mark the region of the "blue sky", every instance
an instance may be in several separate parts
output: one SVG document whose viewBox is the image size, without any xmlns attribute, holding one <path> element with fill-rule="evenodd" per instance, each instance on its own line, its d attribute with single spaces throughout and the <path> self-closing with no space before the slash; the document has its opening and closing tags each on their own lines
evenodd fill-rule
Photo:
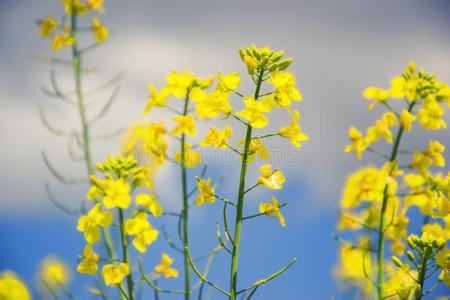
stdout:
<svg viewBox="0 0 450 300">
<path fill-rule="evenodd" d="M 165 75 L 173 69 L 189 69 L 200 75 L 237 70 L 246 74 L 236 50 L 252 44 L 286 50 L 287 55 L 295 59 L 290 69 L 296 76 L 304 101 L 298 106 L 302 115 L 302 126 L 311 139 L 298 153 L 286 143 L 268 143 L 272 151 L 300 158 L 294 163 L 288 160 L 274 161 L 287 175 L 287 187 L 276 196 L 290 203 L 285 211 L 288 226 L 283 230 L 273 219 L 261 218 L 247 223 L 243 239 L 242 263 L 244 270 L 241 276 L 244 285 L 272 272 L 295 256 L 298 263 L 281 277 L 260 291 L 256 299 L 297 299 L 299 294 L 316 299 L 347 299 L 352 296 L 341 291 L 331 275 L 336 255 L 336 244 L 332 237 L 335 227 L 336 215 L 335 210 L 346 175 L 367 160 L 356 163 L 353 158 L 342 153 L 347 137 L 347 128 L 352 124 L 364 129 L 376 116 L 368 114 L 366 101 L 361 98 L 361 91 L 368 85 L 387 85 L 390 78 L 401 72 L 410 59 L 435 72 L 443 81 L 450 82 L 450 41 L 447 36 L 450 25 L 450 2 L 445 0 L 421 1 L 361 1 L 357 0 L 329 1 L 255 1 L 122 1 L 106 1 L 106 12 L 102 18 L 110 28 L 111 37 L 106 44 L 92 52 L 85 65 L 98 67 L 95 76 L 88 77 L 87 86 L 95 86 L 123 69 L 125 73 L 119 96 L 107 119 L 94 128 L 95 134 L 126 126 L 141 118 L 148 83 L 162 84 Z M 74 266 L 83 244 L 81 235 L 75 230 L 77 220 L 69 218 L 51 205 L 45 195 L 43 186 L 45 182 L 51 183 L 55 196 L 76 208 L 86 192 L 86 186 L 66 187 L 54 180 L 44 167 L 39 151 L 46 150 L 60 170 L 77 177 L 83 174 L 84 166 L 74 164 L 67 159 L 65 140 L 51 136 L 39 122 L 38 105 L 44 105 L 49 117 L 58 126 L 70 128 L 78 125 L 77 115 L 66 107 L 42 94 L 41 85 L 48 85 L 51 66 L 31 58 L 37 54 L 50 55 L 49 42 L 40 39 L 34 21 L 51 13 L 56 16 L 62 12 L 58 0 L 0 0 L 0 134 L 3 146 L 0 161 L 0 269 L 13 269 L 31 284 L 39 261 L 51 252 Z M 212 246 L 211 240 L 215 234 L 214 224 L 220 213 L 218 207 L 205 207 L 194 213 L 192 220 L 193 251 L 200 254 Z M 170 211 L 179 208 L 179 193 L 171 187 L 177 184 L 178 170 L 169 166 L 159 171 L 157 183 L 164 206 Z M 223 166 L 212 165 L 212 176 L 225 176 L 223 191 L 233 193 L 235 183 L 236 161 Z M 94 142 L 94 160 L 102 160 L 107 153 L 117 151 L 120 140 Z M 62 86 L 70 88 L 70 69 L 59 66 L 56 70 Z M 270 195 L 257 190 L 249 202 L 248 212 L 255 210 L 260 199 L 266 200 Z M 212 276 L 219 279 L 226 264 L 225 257 L 218 257 Z M 269 128 L 278 128 L 286 124 L 285 116 L 276 115 Z M 156 254 L 167 248 L 162 238 L 153 249 Z M 82 293 L 83 278 L 77 275 L 74 289 Z M 422 143 L 424 137 L 420 134 L 406 143 Z M 242 90 L 249 93 L 251 87 L 248 81 L 243 83 Z M 446 132 L 435 137 L 449 141 L 450 134 Z M 163 119 L 168 115 L 157 112 L 152 118 Z M 149 256 L 149 267 L 160 258 Z M 254 176 L 258 170 L 254 166 L 248 176 Z M 59 57 L 67 57 L 68 53 L 60 53 Z"/>
</svg>

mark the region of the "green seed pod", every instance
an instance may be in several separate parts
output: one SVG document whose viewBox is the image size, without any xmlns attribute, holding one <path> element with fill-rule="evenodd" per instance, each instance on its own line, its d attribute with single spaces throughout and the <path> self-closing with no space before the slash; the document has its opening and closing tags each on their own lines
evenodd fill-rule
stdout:
<svg viewBox="0 0 450 300">
<path fill-rule="evenodd" d="M 392 256 L 391 259 L 397 267 L 398 267 L 402 268 L 403 266 L 403 264 L 399 258 L 395 256 Z"/>
<path fill-rule="evenodd" d="M 413 253 L 411 251 L 407 251 L 407 256 L 410 261 L 413 262 L 415 261 L 415 257 Z"/>
<path fill-rule="evenodd" d="M 279 68 L 279 64 L 278 63 L 274 63 L 269 67 L 269 71 L 272 72 L 273 72 Z"/>
<path fill-rule="evenodd" d="M 246 54 L 245 50 L 242 48 L 239 49 L 239 54 L 242 60 L 244 60 L 244 58 Z"/>
<path fill-rule="evenodd" d="M 277 51 L 279 52 L 275 52 L 271 58 L 273 62 L 278 62 L 285 54 L 285 52 L 283 51 Z"/>
<path fill-rule="evenodd" d="M 288 68 L 292 62 L 292 58 L 287 58 L 289 59 L 285 59 L 279 62 L 279 70 L 282 71 Z"/>
</svg>

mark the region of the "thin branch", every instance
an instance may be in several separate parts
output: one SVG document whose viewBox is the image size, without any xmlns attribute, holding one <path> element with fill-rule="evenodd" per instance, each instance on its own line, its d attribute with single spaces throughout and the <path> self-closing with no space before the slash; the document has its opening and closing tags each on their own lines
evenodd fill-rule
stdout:
<svg viewBox="0 0 450 300">
<path fill-rule="evenodd" d="M 264 284 L 265 284 L 274 279 L 283 273 L 287 270 L 296 262 L 296 258 L 293 258 L 290 263 L 280 269 L 271 275 L 265 278 L 259 280 L 249 287 L 248 287 L 237 292 L 236 294 L 240 294 L 247 291 L 255 288 Z"/>
<path fill-rule="evenodd" d="M 242 220 L 246 220 L 250 219 L 264 215 L 267 215 L 264 213 L 260 213 L 256 214 L 248 216 L 242 218 Z M 288 202 L 286 202 L 284 203 L 279 205 L 279 206 L 277 207 L 282 208 L 288 204 Z"/>
<path fill-rule="evenodd" d="M 75 216 L 79 214 L 80 212 L 80 210 L 76 209 L 72 209 L 67 207 L 63 204 L 56 200 L 51 190 L 50 184 L 48 183 L 44 183 L 45 191 L 49 200 L 58 208 L 64 212 L 72 216 Z"/>
<path fill-rule="evenodd" d="M 112 94 L 101 110 L 100 110 L 98 114 L 92 118 L 93 119 L 88 122 L 89 125 L 93 125 L 94 124 L 102 118 L 108 111 L 111 107 L 117 97 L 120 87 L 118 86 L 116 86 Z"/>
<path fill-rule="evenodd" d="M 68 136 L 70 133 L 63 130 L 58 129 L 52 125 L 50 123 L 46 117 L 43 106 L 41 104 L 39 107 L 39 113 L 41 121 L 44 126 L 48 131 L 56 136 Z"/>
<path fill-rule="evenodd" d="M 147 284 L 155 290 L 156 290 L 160 293 L 177 294 L 185 294 L 185 292 L 183 291 L 176 291 L 165 289 L 162 288 L 156 285 L 145 273 L 143 269 L 142 262 L 140 258 L 138 258 L 138 265 L 140 273 L 142 277 Z"/>
<path fill-rule="evenodd" d="M 170 237 L 167 231 L 166 232 L 164 225 L 163 227 L 162 225 L 161 230 L 166 241 L 169 246 L 180 253 L 184 253 L 184 251 L 176 245 Z"/>
<path fill-rule="evenodd" d="M 41 151 L 41 155 L 45 164 L 47 168 L 52 174 L 52 175 L 62 183 L 67 185 L 72 184 L 85 184 L 89 182 L 84 179 L 69 179 L 64 177 L 61 173 L 57 171 L 53 165 L 51 164 L 45 151 Z"/>
</svg>

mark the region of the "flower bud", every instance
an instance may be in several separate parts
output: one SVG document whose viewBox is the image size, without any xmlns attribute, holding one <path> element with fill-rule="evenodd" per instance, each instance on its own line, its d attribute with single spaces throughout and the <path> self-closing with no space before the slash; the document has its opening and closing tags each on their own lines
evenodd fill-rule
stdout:
<svg viewBox="0 0 450 300">
<path fill-rule="evenodd" d="M 292 58 L 287 58 L 289 59 L 285 59 L 279 62 L 279 67 L 277 68 L 281 71 L 282 71 L 288 68 L 289 66 L 292 62 Z"/>
<path fill-rule="evenodd" d="M 407 251 L 407 255 L 408 259 L 412 262 L 416 261 L 415 260 L 414 254 L 410 251 Z"/>
<path fill-rule="evenodd" d="M 398 267 L 402 268 L 403 266 L 403 264 L 399 258 L 395 256 L 392 256 L 391 259 L 397 267 Z"/>
</svg>

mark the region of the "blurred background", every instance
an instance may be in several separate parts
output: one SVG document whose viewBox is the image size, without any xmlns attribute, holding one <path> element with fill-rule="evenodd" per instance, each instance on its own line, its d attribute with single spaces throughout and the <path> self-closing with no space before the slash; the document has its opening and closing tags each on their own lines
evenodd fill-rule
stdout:
<svg viewBox="0 0 450 300">
<path fill-rule="evenodd" d="M 96 134 L 103 134 L 128 126 L 135 121 L 168 118 L 165 112 L 155 111 L 149 116 L 143 117 L 143 107 L 148 95 L 147 84 L 153 82 L 157 87 L 162 85 L 166 74 L 175 69 L 188 69 L 200 76 L 239 71 L 244 79 L 240 92 L 251 94 L 251 87 L 237 49 L 254 44 L 284 51 L 295 60 L 289 69 L 296 75 L 304 101 L 294 106 L 301 111 L 301 125 L 310 138 L 299 151 L 283 141 L 266 145 L 275 153 L 272 163 L 283 170 L 287 178 L 285 189 L 275 194 L 279 200 L 290 202 L 284 212 L 288 226 L 282 229 L 274 219 L 260 218 L 246 222 L 242 246 L 240 285 L 245 286 L 275 271 L 295 256 L 299 262 L 279 278 L 258 291 L 255 299 L 352 299 L 353 292 L 342 288 L 333 278 L 337 244 L 333 237 L 337 217 L 336 208 L 347 173 L 373 159 L 367 157 L 359 162 L 342 152 L 347 140 L 347 128 L 352 125 L 364 130 L 381 112 L 368 113 L 366 101 L 361 96 L 362 89 L 370 85 L 387 86 L 391 77 L 401 73 L 410 60 L 437 74 L 441 81 L 450 82 L 450 0 L 318 1 L 253 1 L 187 1 L 105 1 L 106 12 L 100 17 L 110 30 L 110 38 L 101 46 L 89 52 L 84 65 L 96 69 L 85 77 L 87 88 L 97 86 L 123 70 L 119 96 L 107 117 L 91 130 Z M 79 127 L 78 115 L 66 105 L 42 94 L 42 86 L 50 86 L 50 71 L 54 69 L 63 88 L 71 90 L 71 67 L 49 65 L 36 57 L 47 56 L 69 58 L 69 49 L 52 54 L 48 41 L 40 39 L 35 21 L 50 14 L 56 17 L 62 14 L 61 2 L 54 0 L 0 0 L 0 133 L 2 145 L 0 159 L 0 270 L 12 269 L 31 286 L 40 261 L 50 253 L 62 259 L 74 269 L 84 243 L 82 234 L 76 231 L 77 218 L 64 214 L 49 201 L 43 186 L 49 182 L 56 198 L 70 207 L 77 209 L 87 190 L 87 185 L 65 186 L 53 178 L 42 161 L 41 151 L 45 151 L 59 171 L 70 177 L 84 176 L 84 166 L 70 161 L 67 155 L 67 139 L 51 136 L 40 122 L 38 108 L 44 107 L 48 118 L 60 128 L 70 129 Z M 221 219 L 219 207 L 206 206 L 193 210 L 191 221 L 192 251 L 200 255 L 215 245 L 215 221 Z M 157 171 L 156 187 L 164 207 L 171 212 L 179 210 L 179 170 L 170 164 Z M 227 160 L 221 163 L 212 162 L 208 177 L 223 177 L 224 183 L 218 192 L 233 198 L 237 178 L 237 160 Z M 117 153 L 120 146 L 120 136 L 109 140 L 93 140 L 94 161 L 102 161 L 109 152 Z M 172 251 L 161 237 L 147 254 L 149 266 L 159 261 L 161 251 Z M 261 189 L 248 198 L 248 213 L 256 212 L 259 201 L 267 201 L 271 194 Z M 226 257 L 219 256 L 213 266 L 211 277 L 219 282 L 226 267 Z M 72 291 L 86 298 L 84 276 L 74 274 Z M 272 119 L 268 130 L 285 126 L 288 122 L 286 115 L 278 114 Z M 407 139 L 407 143 L 425 143 L 420 134 Z M 449 132 L 434 136 L 448 145 Z M 181 286 L 181 280 L 160 283 L 170 286 Z M 98 107 L 108 97 L 106 93 L 98 95 Z M 257 175 L 257 165 L 253 165 L 248 177 Z M 174 221 L 166 219 L 156 221 L 155 226 Z M 200 129 L 199 136 L 204 136 L 206 125 Z M 181 268 L 181 257 L 176 260 L 175 266 Z M 221 295 L 213 294 L 211 299 L 220 299 Z M 441 286 L 440 295 L 448 292 Z"/>
</svg>

